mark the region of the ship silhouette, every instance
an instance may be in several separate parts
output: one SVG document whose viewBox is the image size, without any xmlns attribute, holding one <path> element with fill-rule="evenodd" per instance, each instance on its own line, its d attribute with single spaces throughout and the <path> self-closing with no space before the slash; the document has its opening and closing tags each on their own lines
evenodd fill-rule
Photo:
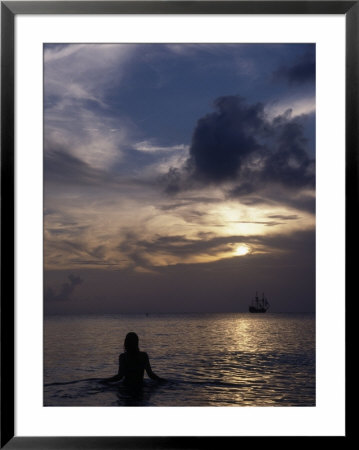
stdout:
<svg viewBox="0 0 359 450">
<path fill-rule="evenodd" d="M 268 309 L 270 305 L 267 299 L 264 295 L 264 293 L 263 292 L 261 300 L 258 296 L 258 294 L 256 291 L 256 295 L 251 304 L 249 307 L 249 312 L 252 313 L 265 313 Z"/>
</svg>

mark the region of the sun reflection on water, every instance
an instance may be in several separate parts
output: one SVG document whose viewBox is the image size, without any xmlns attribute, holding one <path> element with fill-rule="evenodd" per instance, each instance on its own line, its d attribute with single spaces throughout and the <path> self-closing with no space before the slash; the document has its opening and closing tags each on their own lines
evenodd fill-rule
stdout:
<svg viewBox="0 0 359 450">
<path fill-rule="evenodd" d="M 123 350 L 118 336 L 124 336 L 129 329 L 136 330 L 140 337 L 140 348 L 149 353 L 152 369 L 158 374 L 170 381 L 165 385 L 153 390 L 150 384 L 145 406 L 315 406 L 315 316 L 280 315 L 276 314 L 255 315 L 244 314 L 196 314 L 145 316 L 106 316 L 53 318 L 45 318 L 45 383 L 112 376 L 117 369 L 118 353 Z M 45 391 L 45 404 L 55 406 L 68 405 L 101 406 L 126 405 L 126 399 L 91 382 L 77 383 L 72 385 L 47 387 Z"/>
</svg>

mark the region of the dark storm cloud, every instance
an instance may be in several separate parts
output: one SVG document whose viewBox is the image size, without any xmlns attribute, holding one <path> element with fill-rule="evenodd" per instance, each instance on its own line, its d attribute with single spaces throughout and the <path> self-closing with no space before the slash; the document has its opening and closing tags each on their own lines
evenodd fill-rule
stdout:
<svg viewBox="0 0 359 450">
<path fill-rule="evenodd" d="M 80 285 L 83 281 L 81 277 L 70 274 L 68 276 L 69 282 L 63 283 L 59 291 L 60 292 L 55 292 L 54 288 L 48 287 L 45 293 L 45 301 L 68 301 L 71 297 L 72 294 L 76 287 L 76 286 Z"/>
<path fill-rule="evenodd" d="M 201 118 L 198 122 L 193 135 L 188 163 L 189 167 L 193 169 L 193 176 L 204 181 L 219 182 L 235 179 L 245 157 L 260 148 L 259 141 L 255 138 L 256 134 L 263 134 L 266 124 L 264 118 L 263 105 L 259 103 L 254 105 L 247 105 L 243 98 L 236 96 L 219 97 L 214 104 L 216 111 Z"/>
<path fill-rule="evenodd" d="M 315 60 L 315 51 L 313 47 L 313 51 L 309 51 L 301 57 L 294 64 L 290 66 L 286 65 L 281 67 L 273 73 L 273 78 L 280 81 L 285 79 L 289 83 L 299 85 L 309 83 L 314 83 L 315 79 L 315 71 L 316 67 Z"/>
<path fill-rule="evenodd" d="M 188 160 L 182 168 L 171 168 L 161 179 L 167 193 L 172 194 L 195 187 L 208 186 L 207 184 L 220 185 L 229 181 L 238 183 L 231 191 L 231 197 L 240 197 L 252 195 L 271 185 L 278 185 L 289 189 L 314 188 L 315 182 L 315 172 L 314 159 L 309 156 L 304 124 L 306 116 L 292 117 L 291 109 L 269 121 L 264 112 L 264 105 L 259 103 L 251 105 L 239 96 L 228 96 L 217 99 L 214 104 L 216 111 L 205 116 L 199 120 L 194 131 Z"/>
</svg>

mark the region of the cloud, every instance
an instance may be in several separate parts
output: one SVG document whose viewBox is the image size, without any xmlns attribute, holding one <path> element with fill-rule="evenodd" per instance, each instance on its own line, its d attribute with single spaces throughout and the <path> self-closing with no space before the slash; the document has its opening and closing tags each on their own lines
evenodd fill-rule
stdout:
<svg viewBox="0 0 359 450">
<path fill-rule="evenodd" d="M 124 65 L 131 61 L 136 52 L 137 46 L 129 44 L 125 45 L 111 44 L 73 44 L 60 46 L 55 44 L 46 44 L 44 51 L 45 75 L 45 92 L 52 105 L 61 103 L 66 99 L 73 102 L 78 101 L 93 101 L 101 105 L 106 88 L 110 83 L 114 84 L 119 83 L 124 73 Z"/>
<path fill-rule="evenodd" d="M 182 167 L 172 167 L 160 180 L 168 194 L 176 194 L 183 190 L 204 187 L 211 185 L 225 186 L 231 197 L 246 197 L 266 191 L 267 195 L 275 188 L 277 201 L 283 196 L 283 188 L 292 190 L 315 189 L 315 160 L 309 156 L 304 124 L 306 115 L 292 117 L 291 109 L 273 118 L 268 118 L 265 113 L 265 104 L 249 104 L 240 96 L 226 96 L 216 100 L 214 104 L 216 111 L 208 114 L 199 120 L 194 131 L 188 158 Z"/>
<path fill-rule="evenodd" d="M 316 67 L 315 58 L 315 50 L 313 45 L 313 51 L 308 51 L 292 65 L 281 66 L 280 68 L 273 73 L 273 78 L 280 81 L 284 79 L 290 84 L 299 85 L 315 82 L 315 71 Z"/>
<path fill-rule="evenodd" d="M 149 239 L 144 239 L 139 235 L 130 231 L 118 248 L 121 252 L 127 255 L 128 259 L 132 261 L 133 267 L 147 270 L 155 273 L 163 267 L 172 265 L 207 262 L 219 259 L 225 254 L 229 255 L 233 254 L 233 244 L 243 242 L 242 236 L 218 237 L 213 237 L 213 233 L 202 233 L 195 239 L 189 238 L 184 235 L 156 235 Z"/>
<path fill-rule="evenodd" d="M 159 210 L 168 211 L 186 207 L 187 206 L 195 206 L 202 203 L 208 207 L 208 205 L 213 204 L 220 203 L 224 200 L 223 196 L 214 197 L 208 196 L 195 196 L 191 197 L 183 197 L 176 202 L 171 201 L 171 202 L 159 206 Z"/>
<path fill-rule="evenodd" d="M 285 186 L 279 187 L 268 184 L 259 186 L 253 182 L 254 185 L 246 186 L 246 190 L 243 190 L 241 185 L 235 187 L 227 191 L 228 197 L 234 199 L 238 199 L 240 203 L 248 206 L 255 205 L 259 205 L 282 206 L 315 214 L 316 202 L 315 195 L 313 190 L 300 189 L 289 191 Z"/>
<path fill-rule="evenodd" d="M 160 185 L 164 186 L 164 190 L 166 194 L 176 194 L 183 190 L 190 189 L 192 184 L 193 184 L 191 178 L 188 173 L 186 167 L 186 162 L 184 168 L 186 170 L 182 170 L 183 168 L 170 167 L 166 173 L 159 175 L 158 180 Z"/>
<path fill-rule="evenodd" d="M 151 143 L 153 142 L 147 141 L 140 141 L 142 142 L 135 143 L 133 147 L 134 147 L 135 150 L 148 153 L 165 152 L 171 152 L 180 150 L 181 151 L 187 151 L 188 147 L 186 145 L 162 146 Z"/>
<path fill-rule="evenodd" d="M 287 111 L 291 111 L 291 117 L 294 118 L 298 116 L 303 123 L 313 121 L 315 118 L 315 114 L 316 104 L 314 95 L 304 95 L 296 92 L 296 94 L 292 96 L 286 97 L 282 99 L 278 99 L 271 101 L 266 104 L 265 111 L 268 120 L 272 120 L 277 117 L 283 115 Z"/>
<path fill-rule="evenodd" d="M 303 126 L 299 120 L 283 120 L 277 117 L 274 122 L 278 121 L 279 125 L 276 130 L 275 141 L 275 150 L 265 157 L 265 163 L 261 172 L 261 176 L 264 181 L 275 182 L 293 188 L 308 186 L 314 188 L 315 179 L 314 160 L 309 157 L 306 148 L 307 140 L 304 135 L 303 130 Z"/>
<path fill-rule="evenodd" d="M 267 217 L 272 219 L 289 220 L 296 220 L 300 217 L 297 215 L 281 215 L 277 214 L 275 215 L 268 215 Z"/>
<path fill-rule="evenodd" d="M 46 44 L 44 52 L 44 119 L 45 153 L 55 146 L 66 148 L 68 152 L 82 160 L 92 167 L 99 169 L 107 169 L 111 167 L 121 159 L 123 154 L 122 150 L 126 145 L 135 126 L 130 120 L 118 114 L 113 114 L 107 97 L 109 86 L 114 88 L 120 86 L 123 76 L 136 53 L 137 45 L 99 44 L 86 44 L 58 45 Z"/>
<path fill-rule="evenodd" d="M 77 286 L 81 284 L 84 280 L 80 277 L 73 274 L 68 275 L 69 282 L 63 283 L 58 293 L 56 293 L 54 289 L 50 287 L 48 287 L 45 293 L 45 301 L 59 301 L 61 302 L 70 300 L 72 294 Z"/>
<path fill-rule="evenodd" d="M 250 257 L 265 254 L 277 254 L 297 252 L 304 241 L 312 243 L 315 236 L 313 230 L 296 231 L 284 234 L 273 233 L 264 235 L 257 234 L 251 235 L 244 234 L 219 236 L 212 233 L 201 232 L 194 238 L 189 238 L 184 235 L 156 235 L 149 239 L 144 239 L 136 233 L 129 232 L 118 248 L 124 254 L 132 261 L 133 267 L 141 268 L 160 273 L 163 267 L 185 264 L 193 264 L 210 263 L 217 260 L 236 257 L 235 250 L 239 244 L 246 245 L 250 250 Z M 279 224 L 267 222 L 265 226 L 274 226 Z M 306 244 L 307 248 L 312 252 L 313 248 Z"/>
<path fill-rule="evenodd" d="M 283 225 L 284 222 L 272 221 L 234 221 L 231 223 L 237 223 L 250 224 L 254 224 L 263 225 L 269 227 L 277 226 L 279 225 Z"/>
<path fill-rule="evenodd" d="M 115 163 L 121 160 L 123 156 L 123 149 L 125 148 L 131 133 L 131 124 L 123 118 L 110 118 L 105 115 L 103 111 L 98 111 L 85 106 L 69 103 L 60 109 L 54 108 L 46 112 L 45 117 L 45 139 L 44 146 L 45 154 L 54 147 L 60 147 L 65 149 L 70 153 L 95 168 L 100 169 L 108 169 Z"/>
<path fill-rule="evenodd" d="M 91 196 L 93 200 L 101 192 L 106 191 L 108 195 L 116 195 L 119 189 L 139 187 L 148 183 L 144 177 L 140 178 L 128 173 L 124 174 L 119 171 L 116 166 L 107 169 L 93 166 L 70 152 L 70 149 L 53 144 L 49 144 L 44 155 L 44 173 L 46 184 L 46 196 L 51 195 L 52 190 L 56 185 L 60 185 L 63 193 L 76 187 L 78 193 L 80 188 L 84 188 L 87 195 Z"/>
<path fill-rule="evenodd" d="M 88 185 L 95 185 L 100 181 L 103 183 L 106 179 L 105 174 L 101 171 L 90 166 L 85 162 L 63 150 L 59 148 L 55 148 L 51 152 L 49 151 L 45 154 L 44 163 L 44 172 L 46 181 L 51 183 L 62 182 L 73 184 Z"/>
<path fill-rule="evenodd" d="M 254 133 L 263 133 L 264 119 L 263 105 L 259 103 L 254 105 L 247 105 L 242 97 L 236 96 L 219 97 L 214 104 L 216 111 L 207 115 L 199 120 L 193 134 L 190 150 L 189 167 L 193 168 L 193 176 L 204 181 L 220 182 L 236 178 L 244 158 L 261 147 Z"/>
</svg>

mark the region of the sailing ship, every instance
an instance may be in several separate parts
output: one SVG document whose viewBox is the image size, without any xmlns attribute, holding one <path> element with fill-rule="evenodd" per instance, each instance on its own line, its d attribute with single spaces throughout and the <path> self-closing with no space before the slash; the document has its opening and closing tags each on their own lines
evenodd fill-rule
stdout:
<svg viewBox="0 0 359 450">
<path fill-rule="evenodd" d="M 264 293 L 263 292 L 261 300 L 258 296 L 257 292 L 255 297 L 252 301 L 252 303 L 249 307 L 249 312 L 252 313 L 265 313 L 269 307 L 269 303 L 267 299 L 264 295 Z"/>
</svg>

